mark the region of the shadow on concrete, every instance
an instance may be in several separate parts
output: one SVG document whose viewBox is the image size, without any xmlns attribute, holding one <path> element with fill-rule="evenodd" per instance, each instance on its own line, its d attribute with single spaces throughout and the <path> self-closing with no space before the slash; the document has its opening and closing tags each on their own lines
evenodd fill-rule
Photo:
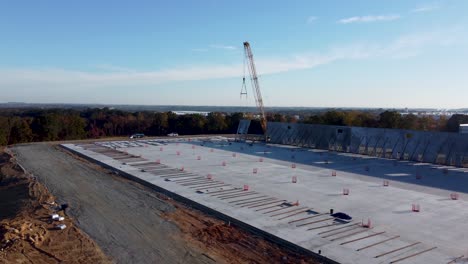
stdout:
<svg viewBox="0 0 468 264">
<path fill-rule="evenodd" d="M 349 153 L 339 152 L 335 152 L 324 150 L 302 148 L 286 145 L 268 145 L 264 143 L 256 143 L 252 145 L 241 142 L 212 142 L 208 141 L 199 142 L 201 141 L 183 142 L 188 144 L 199 145 L 210 148 L 223 150 L 281 161 L 284 165 L 297 164 L 298 168 L 302 165 L 314 166 L 323 169 L 333 170 L 337 171 L 339 177 L 339 171 L 386 180 L 413 184 L 421 186 L 443 189 L 455 192 L 468 193 L 468 169 L 459 168 L 427 163 L 419 163 L 403 160 L 394 160 Z M 319 175 L 319 177 L 330 177 L 325 175 Z M 416 175 L 420 175 L 421 179 L 417 179 Z"/>
</svg>

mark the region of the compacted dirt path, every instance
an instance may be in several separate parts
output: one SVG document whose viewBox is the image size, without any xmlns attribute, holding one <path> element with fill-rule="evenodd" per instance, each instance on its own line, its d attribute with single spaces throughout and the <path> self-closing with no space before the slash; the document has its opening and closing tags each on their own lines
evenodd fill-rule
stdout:
<svg viewBox="0 0 468 264">
<path fill-rule="evenodd" d="M 10 264 L 17 263 L 112 263 L 109 259 L 101 250 L 94 241 L 76 227 L 72 219 L 67 217 L 62 221 L 51 221 L 51 214 L 56 213 L 64 217 L 63 212 L 57 212 L 57 206 L 54 198 L 43 185 L 23 171 L 8 154 L 0 151 L 0 263 Z M 64 224 L 68 227 L 60 231 L 54 227 L 59 224 Z"/>
<path fill-rule="evenodd" d="M 157 192 L 139 184 L 115 175 L 99 166 L 72 155 L 57 146 L 44 143 L 19 145 L 12 148 L 18 161 L 25 169 L 36 177 L 59 199 L 59 203 L 69 203 L 67 214 L 73 218 L 79 227 L 91 237 L 114 262 L 121 263 L 316 263 L 311 257 L 293 252 L 232 226 L 227 226 L 224 222 L 172 200 Z"/>
</svg>

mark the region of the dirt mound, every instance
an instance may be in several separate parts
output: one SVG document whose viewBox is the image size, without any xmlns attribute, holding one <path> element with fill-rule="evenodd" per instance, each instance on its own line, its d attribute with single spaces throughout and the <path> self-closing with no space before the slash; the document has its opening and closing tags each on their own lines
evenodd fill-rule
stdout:
<svg viewBox="0 0 468 264">
<path fill-rule="evenodd" d="M 192 209 L 171 200 L 168 200 L 178 209 L 165 215 L 167 219 L 174 222 L 180 229 L 184 236 L 182 239 L 188 241 L 191 245 L 200 249 L 205 252 L 208 257 L 220 263 L 319 263 L 310 256 L 306 256 L 281 247 L 280 246 L 253 235 L 241 229 Z"/>
<path fill-rule="evenodd" d="M 0 263 L 57 263 L 61 262 L 72 263 L 106 263 L 110 262 L 97 245 L 83 233 L 75 227 L 73 221 L 61 212 L 60 214 L 66 218 L 61 222 L 68 227 L 63 230 L 56 230 L 57 222 L 52 220 L 51 215 L 58 206 L 54 203 L 54 198 L 43 185 L 37 182 L 33 176 L 25 174 L 19 165 L 7 153 L 1 152 L 0 158 Z"/>
<path fill-rule="evenodd" d="M 214 244 L 220 242 L 225 244 L 234 243 L 247 239 L 241 234 L 237 233 L 233 227 L 224 225 L 213 225 L 195 231 L 192 234 L 194 238 L 208 245 Z"/>
</svg>

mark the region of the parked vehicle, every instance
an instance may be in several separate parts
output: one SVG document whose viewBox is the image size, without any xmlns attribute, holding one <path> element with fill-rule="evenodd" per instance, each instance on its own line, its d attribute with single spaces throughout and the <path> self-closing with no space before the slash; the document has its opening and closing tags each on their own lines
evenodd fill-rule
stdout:
<svg viewBox="0 0 468 264">
<path fill-rule="evenodd" d="M 130 136 L 131 139 L 142 138 L 146 135 L 139 133 L 135 134 L 134 134 Z"/>
<path fill-rule="evenodd" d="M 176 137 L 180 135 L 177 133 L 170 133 L 166 135 L 170 137 Z"/>
</svg>

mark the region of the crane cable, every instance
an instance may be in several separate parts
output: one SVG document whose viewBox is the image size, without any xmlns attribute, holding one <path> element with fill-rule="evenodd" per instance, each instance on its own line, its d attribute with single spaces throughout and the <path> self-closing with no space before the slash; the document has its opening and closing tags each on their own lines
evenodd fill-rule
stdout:
<svg viewBox="0 0 468 264">
<path fill-rule="evenodd" d="M 242 99 L 242 95 L 245 95 L 246 100 L 247 99 L 247 95 L 246 80 L 246 58 L 244 55 L 243 62 L 243 82 L 240 94 L 240 98 Z"/>
</svg>

